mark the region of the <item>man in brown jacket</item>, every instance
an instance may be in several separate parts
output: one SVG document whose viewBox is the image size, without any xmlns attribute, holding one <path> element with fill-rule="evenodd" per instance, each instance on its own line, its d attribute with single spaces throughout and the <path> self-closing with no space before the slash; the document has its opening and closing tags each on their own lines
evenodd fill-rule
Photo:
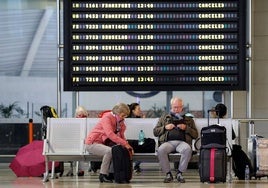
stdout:
<svg viewBox="0 0 268 188">
<path fill-rule="evenodd" d="M 195 123 L 192 118 L 184 115 L 183 110 L 183 100 L 177 97 L 173 97 L 171 100 L 171 108 L 170 113 L 166 113 L 161 116 L 156 126 L 153 131 L 155 136 L 159 138 L 160 145 L 158 149 L 158 156 L 159 162 L 163 172 L 167 174 L 164 180 L 164 183 L 168 183 L 173 181 L 173 177 L 171 172 L 169 160 L 168 155 L 173 152 L 179 152 L 181 155 L 180 161 L 176 178 L 180 183 L 185 183 L 185 180 L 182 175 L 182 172 L 186 171 L 187 167 L 192 155 L 192 151 L 191 147 L 192 143 L 192 139 L 196 139 L 198 136 L 198 132 L 196 128 Z"/>
</svg>

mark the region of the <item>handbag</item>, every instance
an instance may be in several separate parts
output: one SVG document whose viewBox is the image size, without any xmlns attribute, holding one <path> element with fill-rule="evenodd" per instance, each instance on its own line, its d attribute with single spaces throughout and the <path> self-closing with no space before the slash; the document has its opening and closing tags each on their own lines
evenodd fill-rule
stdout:
<svg viewBox="0 0 268 188">
<path fill-rule="evenodd" d="M 186 140 L 185 134 L 185 131 L 182 130 L 178 128 L 174 128 L 174 129 L 168 131 L 167 136 L 167 141 L 175 140 L 179 140 L 184 141 Z"/>
<path fill-rule="evenodd" d="M 155 149 L 156 143 L 154 139 L 152 138 L 145 138 L 144 141 L 145 142 L 141 145 L 138 144 L 138 140 L 133 140 L 129 139 L 127 140 L 129 144 L 133 149 L 135 153 L 155 153 Z"/>
</svg>

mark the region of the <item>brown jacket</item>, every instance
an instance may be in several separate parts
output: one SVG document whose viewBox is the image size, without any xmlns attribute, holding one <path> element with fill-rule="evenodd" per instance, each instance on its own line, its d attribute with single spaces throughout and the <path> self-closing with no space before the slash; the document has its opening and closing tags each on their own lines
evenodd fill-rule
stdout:
<svg viewBox="0 0 268 188">
<path fill-rule="evenodd" d="M 172 123 L 172 120 L 173 118 L 170 113 L 164 113 L 160 118 L 157 124 L 153 130 L 154 136 L 158 137 L 159 139 L 160 144 L 167 141 L 167 135 L 168 131 L 165 129 L 165 125 Z M 196 139 L 198 136 L 198 132 L 196 128 L 194 120 L 190 117 L 184 116 L 184 121 L 187 127 L 186 128 L 185 132 L 186 142 L 190 145 L 192 145 L 192 139 Z"/>
</svg>

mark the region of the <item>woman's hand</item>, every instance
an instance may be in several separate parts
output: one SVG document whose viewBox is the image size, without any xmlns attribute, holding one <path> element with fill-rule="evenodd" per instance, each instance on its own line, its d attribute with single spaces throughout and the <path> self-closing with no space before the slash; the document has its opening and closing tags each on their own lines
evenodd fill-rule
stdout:
<svg viewBox="0 0 268 188">
<path fill-rule="evenodd" d="M 132 147 L 128 144 L 125 145 L 125 146 L 130 152 L 131 150 L 132 156 L 134 153 L 134 151 Z"/>
</svg>

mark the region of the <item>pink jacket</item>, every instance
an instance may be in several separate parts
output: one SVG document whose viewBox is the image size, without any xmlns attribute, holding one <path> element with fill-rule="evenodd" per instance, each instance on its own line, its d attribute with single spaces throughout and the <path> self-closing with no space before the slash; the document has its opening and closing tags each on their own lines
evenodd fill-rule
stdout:
<svg viewBox="0 0 268 188">
<path fill-rule="evenodd" d="M 116 125 L 116 118 L 114 114 L 110 113 L 105 113 L 104 115 L 99 121 L 93 129 L 89 132 L 87 137 L 85 141 L 85 144 L 99 143 L 103 144 L 107 138 L 108 138 L 117 144 L 119 144 L 125 146 L 127 143 L 124 133 L 126 129 L 126 126 L 123 120 L 120 124 L 120 131 L 116 134 L 115 135 Z"/>
</svg>

